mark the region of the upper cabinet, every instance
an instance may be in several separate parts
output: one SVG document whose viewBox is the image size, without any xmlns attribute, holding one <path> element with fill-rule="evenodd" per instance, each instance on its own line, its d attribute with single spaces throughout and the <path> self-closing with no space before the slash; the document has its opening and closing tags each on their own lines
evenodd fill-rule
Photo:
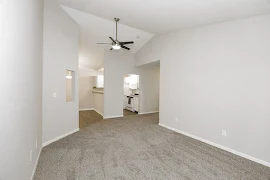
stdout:
<svg viewBox="0 0 270 180">
<path fill-rule="evenodd" d="M 128 77 L 129 83 L 129 88 L 132 89 L 139 89 L 139 76 L 137 75 L 131 75 Z"/>
</svg>

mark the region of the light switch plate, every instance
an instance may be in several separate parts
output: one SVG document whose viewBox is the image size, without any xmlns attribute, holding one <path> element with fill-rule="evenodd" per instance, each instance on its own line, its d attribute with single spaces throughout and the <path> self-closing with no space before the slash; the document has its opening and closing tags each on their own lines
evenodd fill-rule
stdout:
<svg viewBox="0 0 270 180">
<path fill-rule="evenodd" d="M 225 134 L 227 134 L 225 130 L 222 130 L 222 135 L 225 136 L 227 135 Z"/>
</svg>

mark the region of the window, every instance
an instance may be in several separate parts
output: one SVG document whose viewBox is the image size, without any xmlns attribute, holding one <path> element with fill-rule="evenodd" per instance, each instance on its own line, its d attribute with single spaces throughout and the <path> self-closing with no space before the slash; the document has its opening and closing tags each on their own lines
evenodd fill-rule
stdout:
<svg viewBox="0 0 270 180">
<path fill-rule="evenodd" d="M 97 75 L 96 80 L 96 87 L 99 88 L 104 88 L 104 75 Z"/>
</svg>

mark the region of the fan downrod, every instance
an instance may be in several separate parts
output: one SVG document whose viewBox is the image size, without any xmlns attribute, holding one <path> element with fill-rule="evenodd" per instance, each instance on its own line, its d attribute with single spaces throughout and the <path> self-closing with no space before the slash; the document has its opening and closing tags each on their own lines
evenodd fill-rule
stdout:
<svg viewBox="0 0 270 180">
<path fill-rule="evenodd" d="M 115 18 L 113 19 L 117 22 L 121 20 L 119 18 Z"/>
</svg>

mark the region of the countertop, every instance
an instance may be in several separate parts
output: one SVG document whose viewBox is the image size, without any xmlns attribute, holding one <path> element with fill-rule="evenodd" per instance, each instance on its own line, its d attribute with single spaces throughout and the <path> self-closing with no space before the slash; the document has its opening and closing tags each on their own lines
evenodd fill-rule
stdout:
<svg viewBox="0 0 270 180">
<path fill-rule="evenodd" d="M 124 95 L 127 97 L 134 97 L 139 98 L 139 95 Z"/>
<path fill-rule="evenodd" d="M 95 93 L 104 94 L 104 91 L 100 91 L 94 90 L 91 92 Z"/>
</svg>

